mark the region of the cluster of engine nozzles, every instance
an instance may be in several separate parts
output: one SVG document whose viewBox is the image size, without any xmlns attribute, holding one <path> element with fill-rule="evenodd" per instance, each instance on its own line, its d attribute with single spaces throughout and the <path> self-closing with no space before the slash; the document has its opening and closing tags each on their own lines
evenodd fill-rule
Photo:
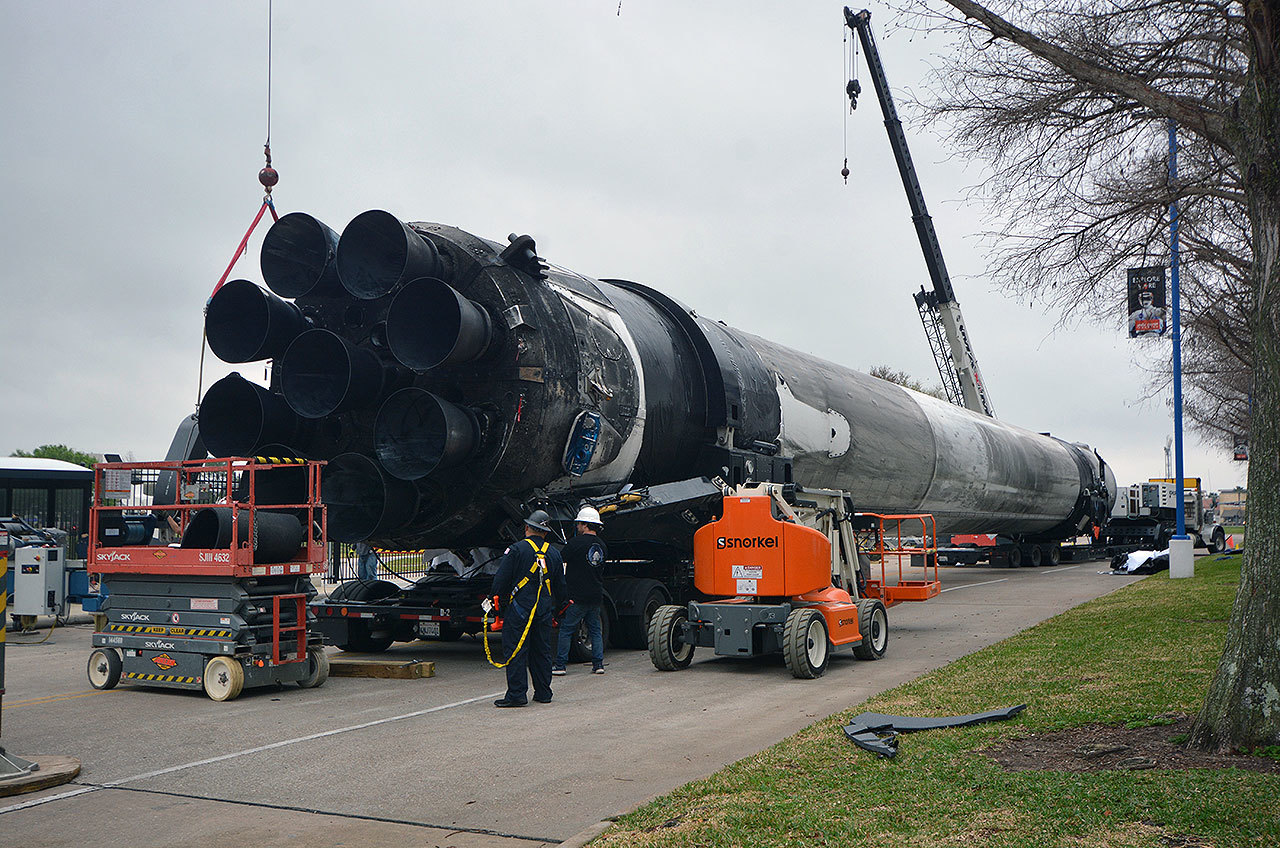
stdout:
<svg viewBox="0 0 1280 848">
<path fill-rule="evenodd" d="M 264 238 L 260 268 L 269 291 L 247 280 L 229 281 L 214 294 L 206 309 L 205 331 L 211 350 L 228 364 L 275 360 L 272 390 L 233 374 L 212 385 L 202 400 L 199 416 L 200 433 L 211 454 L 219 456 L 261 455 L 266 449 L 316 455 L 309 445 L 323 443 L 332 467 L 326 481 L 326 502 L 348 490 L 352 498 L 417 502 L 408 491 L 396 492 L 396 481 L 412 481 L 465 460 L 476 447 L 479 426 L 473 413 L 413 384 L 418 374 L 478 359 L 491 345 L 494 327 L 485 308 L 462 296 L 448 282 L 454 269 L 433 243 L 387 212 L 372 210 L 354 218 L 341 236 L 310 215 L 294 212 L 279 219 Z M 322 420 L 346 412 L 375 412 L 372 440 L 376 463 L 358 449 L 368 450 L 368 439 L 330 435 L 316 439 Z M 385 530 L 390 515 L 360 522 L 358 537 Z"/>
</svg>

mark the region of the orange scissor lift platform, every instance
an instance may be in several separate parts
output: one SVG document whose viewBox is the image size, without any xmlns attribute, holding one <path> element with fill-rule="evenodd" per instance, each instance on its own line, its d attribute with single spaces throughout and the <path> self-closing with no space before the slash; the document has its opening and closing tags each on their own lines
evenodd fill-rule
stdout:
<svg viewBox="0 0 1280 848">
<path fill-rule="evenodd" d="M 247 687 L 292 682 L 304 687 L 320 686 L 328 676 L 328 665 L 320 635 L 309 627 L 308 601 L 316 594 L 309 577 L 326 569 L 326 513 L 320 499 L 320 462 L 271 458 L 223 458 L 180 462 L 104 463 L 95 466 L 94 501 L 91 508 L 88 570 L 99 575 L 103 601 L 87 670 L 91 686 L 107 690 L 123 679 L 137 685 L 204 690 L 213 700 L 231 700 Z"/>
<path fill-rule="evenodd" d="M 717 655 L 746 657 L 780 652 L 795 677 L 816 678 L 825 672 L 832 648 L 850 646 L 858 658 L 872 660 L 883 657 L 887 647 L 887 608 L 905 601 L 925 601 L 939 593 L 933 516 L 926 514 L 886 515 L 853 512 L 848 494 L 829 490 L 794 490 L 775 484 L 757 484 L 725 495 L 722 517 L 698 529 L 694 541 L 694 583 L 699 592 L 718 600 L 664 606 L 654 614 L 648 634 L 651 659 L 660 670 L 687 668 L 697 647 L 711 647 Z M 876 563 L 879 577 L 871 576 Z"/>
</svg>

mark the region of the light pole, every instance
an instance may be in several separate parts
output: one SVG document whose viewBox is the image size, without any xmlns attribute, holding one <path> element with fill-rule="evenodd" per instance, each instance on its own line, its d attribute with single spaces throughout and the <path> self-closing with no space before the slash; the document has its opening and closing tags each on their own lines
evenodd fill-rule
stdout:
<svg viewBox="0 0 1280 848">
<path fill-rule="evenodd" d="M 1177 187 L 1177 149 L 1176 126 L 1173 120 L 1168 119 L 1169 158 L 1169 181 L 1173 196 L 1170 203 L 1170 220 L 1172 340 L 1174 439 L 1176 502 L 1176 533 L 1170 541 L 1170 578 L 1192 577 L 1194 573 L 1194 555 L 1192 541 L 1186 533 L 1185 522 L 1182 409 L 1181 374 L 1179 260 Z"/>
</svg>

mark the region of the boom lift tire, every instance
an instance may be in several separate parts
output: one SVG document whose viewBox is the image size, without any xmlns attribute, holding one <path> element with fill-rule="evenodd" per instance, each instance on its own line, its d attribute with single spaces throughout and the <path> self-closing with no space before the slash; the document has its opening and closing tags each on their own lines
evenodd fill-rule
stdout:
<svg viewBox="0 0 1280 848">
<path fill-rule="evenodd" d="M 871 599 L 858 600 L 859 630 L 863 637 L 861 643 L 853 648 L 855 656 L 862 660 L 877 660 L 883 658 L 887 650 L 888 632 L 887 611 L 882 601 Z"/>
<path fill-rule="evenodd" d="M 689 618 L 687 608 L 676 605 L 662 605 L 655 613 L 651 619 L 647 638 L 650 657 L 656 668 L 665 671 L 673 671 L 687 668 L 692 660 L 695 647 L 678 640 L 678 625 Z"/>
<path fill-rule="evenodd" d="M 216 701 L 227 701 L 235 699 L 242 691 L 245 677 L 243 666 L 235 659 L 219 656 L 210 659 L 204 668 L 203 686 L 207 696 Z"/>
<path fill-rule="evenodd" d="M 328 679 L 330 667 L 326 652 L 321 648 L 310 648 L 307 653 L 308 668 L 306 676 L 296 682 L 300 688 L 315 688 L 321 686 Z"/>
<path fill-rule="evenodd" d="M 87 668 L 88 679 L 92 687 L 96 689 L 107 690 L 114 688 L 120 680 L 122 669 L 122 661 L 118 652 L 112 648 L 100 648 L 94 650 L 89 657 Z"/>
<path fill-rule="evenodd" d="M 829 661 L 830 647 L 827 626 L 824 618 L 818 611 L 810 608 L 800 608 L 791 611 L 786 620 L 783 633 L 783 652 L 786 665 L 795 678 L 812 679 L 820 677 L 825 671 Z"/>
</svg>

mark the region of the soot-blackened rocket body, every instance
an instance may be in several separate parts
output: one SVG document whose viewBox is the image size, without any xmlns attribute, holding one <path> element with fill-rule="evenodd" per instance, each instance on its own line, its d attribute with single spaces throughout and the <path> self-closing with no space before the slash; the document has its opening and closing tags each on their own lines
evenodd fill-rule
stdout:
<svg viewBox="0 0 1280 848">
<path fill-rule="evenodd" d="M 242 279 L 223 286 L 209 305 L 205 327 L 214 353 L 229 363 L 273 359 L 270 389 L 232 375 L 210 387 L 200 407 L 200 432 L 215 455 L 252 455 L 268 448 L 329 460 L 324 485 L 333 538 L 407 547 L 457 548 L 492 543 L 515 506 L 538 496 L 571 499 L 702 476 L 791 482 L 849 491 L 863 512 L 934 512 L 940 532 L 998 532 L 1029 538 L 1064 538 L 1109 511 L 1108 471 L 1099 456 L 1086 448 L 1011 426 L 711 321 L 655 290 L 635 282 L 589 278 L 540 260 L 527 235 L 501 245 L 445 225 L 402 222 L 384 211 L 358 215 L 340 236 L 308 214 L 289 213 L 273 226 L 262 245 L 262 272 L 270 292 Z"/>
</svg>

